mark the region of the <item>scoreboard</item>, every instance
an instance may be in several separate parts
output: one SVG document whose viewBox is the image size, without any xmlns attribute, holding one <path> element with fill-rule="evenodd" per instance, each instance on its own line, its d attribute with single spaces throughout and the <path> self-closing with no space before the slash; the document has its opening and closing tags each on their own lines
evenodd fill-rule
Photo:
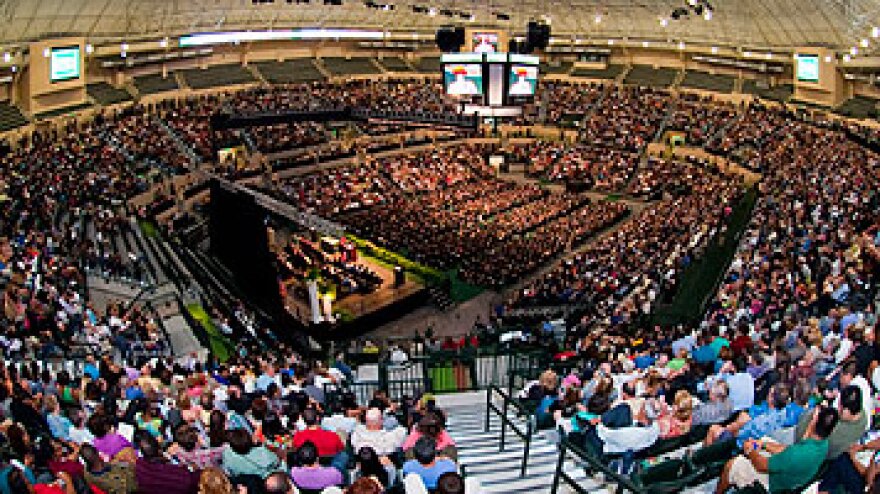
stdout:
<svg viewBox="0 0 880 494">
<path fill-rule="evenodd" d="M 484 53 L 453 53 L 443 54 L 441 58 L 441 68 L 445 93 L 466 103 L 494 107 L 521 105 L 533 101 L 539 78 L 539 57 L 519 54 L 483 52 Z"/>
</svg>

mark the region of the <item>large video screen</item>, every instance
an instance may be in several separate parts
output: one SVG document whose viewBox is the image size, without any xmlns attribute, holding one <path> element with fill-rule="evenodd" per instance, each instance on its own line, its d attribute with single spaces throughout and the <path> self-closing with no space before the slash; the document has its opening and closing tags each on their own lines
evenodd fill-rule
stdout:
<svg viewBox="0 0 880 494">
<path fill-rule="evenodd" d="M 75 79 L 79 78 L 81 74 L 81 67 L 80 46 L 71 46 L 69 47 L 60 47 L 52 48 L 50 52 L 50 82 L 57 82 Z"/>
<path fill-rule="evenodd" d="M 482 64 L 448 64 L 443 67 L 444 75 L 444 87 L 447 94 L 455 96 L 475 96 L 483 94 L 483 87 Z"/>
<path fill-rule="evenodd" d="M 536 90 L 538 79 L 538 67 L 522 65 L 512 65 L 509 74 L 509 89 L 508 94 L 511 96 L 534 96 Z"/>
<path fill-rule="evenodd" d="M 496 53 L 499 49 L 499 37 L 497 33 L 480 33 L 478 32 L 473 34 L 472 38 L 474 50 L 473 51 L 477 53 Z"/>
<path fill-rule="evenodd" d="M 818 55 L 799 55 L 797 57 L 797 80 L 804 82 L 819 82 L 819 74 L 820 68 Z"/>
</svg>

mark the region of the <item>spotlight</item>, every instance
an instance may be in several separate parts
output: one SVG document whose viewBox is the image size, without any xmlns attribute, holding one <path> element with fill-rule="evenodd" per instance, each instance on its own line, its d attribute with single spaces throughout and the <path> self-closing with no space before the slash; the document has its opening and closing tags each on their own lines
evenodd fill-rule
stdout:
<svg viewBox="0 0 880 494">
<path fill-rule="evenodd" d="M 875 38 L 876 38 L 880 37 L 880 27 L 873 27 L 872 29 L 871 36 Z"/>
<path fill-rule="evenodd" d="M 869 40 L 865 38 L 866 39 L 862 39 L 860 43 L 861 47 L 866 48 L 870 47 L 869 46 Z"/>
<path fill-rule="evenodd" d="M 711 51 L 713 54 L 717 54 L 718 52 L 718 48 L 717 46 L 713 46 L 711 47 Z"/>
<path fill-rule="evenodd" d="M 708 21 L 712 19 L 713 15 L 712 10 L 708 10 L 708 8 L 703 15 L 704 19 Z"/>
<path fill-rule="evenodd" d="M 854 56 L 858 54 L 858 47 L 855 47 L 855 46 L 850 49 L 850 54 Z"/>
<path fill-rule="evenodd" d="M 85 45 L 85 50 L 87 54 L 92 54 L 94 51 L 94 47 L 91 43 Z"/>
<path fill-rule="evenodd" d="M 660 25 L 663 27 L 667 27 L 669 22 L 668 19 L 664 18 L 661 18 L 660 21 Z"/>
<path fill-rule="evenodd" d="M 595 24 L 598 24 L 602 22 L 602 16 L 601 14 L 597 14 L 594 19 Z"/>
</svg>

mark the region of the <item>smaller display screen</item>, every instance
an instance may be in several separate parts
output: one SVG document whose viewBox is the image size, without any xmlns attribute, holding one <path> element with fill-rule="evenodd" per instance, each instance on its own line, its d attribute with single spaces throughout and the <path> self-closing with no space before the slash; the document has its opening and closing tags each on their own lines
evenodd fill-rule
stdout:
<svg viewBox="0 0 880 494">
<path fill-rule="evenodd" d="M 536 90 L 538 78 L 538 68 L 533 66 L 517 65 L 512 65 L 510 70 L 509 79 L 509 96 L 534 96 Z"/>
<path fill-rule="evenodd" d="M 76 79 L 80 77 L 80 50 L 79 46 L 74 46 L 70 47 L 64 47 L 52 48 L 50 54 L 50 82 L 56 82 Z"/>
<path fill-rule="evenodd" d="M 473 51 L 477 53 L 494 53 L 498 52 L 499 46 L 499 37 L 497 33 L 474 33 L 472 38 L 474 50 Z"/>
<path fill-rule="evenodd" d="M 450 64 L 444 66 L 444 86 L 447 94 L 457 96 L 474 96 L 483 94 L 482 64 Z"/>
<path fill-rule="evenodd" d="M 797 77 L 798 81 L 809 82 L 819 82 L 819 72 L 820 68 L 819 63 L 819 57 L 816 55 L 798 55 L 797 60 Z"/>
</svg>

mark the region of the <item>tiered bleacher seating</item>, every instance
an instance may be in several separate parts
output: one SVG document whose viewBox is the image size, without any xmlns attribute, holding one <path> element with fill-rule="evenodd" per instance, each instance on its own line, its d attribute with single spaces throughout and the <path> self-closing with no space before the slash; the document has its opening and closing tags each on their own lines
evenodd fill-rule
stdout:
<svg viewBox="0 0 880 494">
<path fill-rule="evenodd" d="M 541 73 L 548 74 L 568 74 L 572 70 L 573 62 L 561 62 L 557 63 L 541 63 L 540 68 Z"/>
<path fill-rule="evenodd" d="M 124 89 L 116 88 L 105 82 L 98 83 L 90 84 L 86 86 L 87 92 L 98 104 L 106 106 L 120 103 L 132 100 L 132 96 Z"/>
<path fill-rule="evenodd" d="M 0 102 L 0 132 L 4 132 L 10 130 L 26 125 L 27 121 L 26 119 L 19 109 L 8 101 Z"/>
<path fill-rule="evenodd" d="M 416 69 L 420 72 L 425 73 L 430 73 L 439 74 L 441 69 L 439 57 L 421 57 L 415 65 Z"/>
<path fill-rule="evenodd" d="M 654 67 L 647 65 L 634 65 L 625 78 L 624 83 L 632 85 L 651 87 L 666 87 L 670 86 L 674 83 L 677 73 L 677 69 L 664 67 L 655 69 Z"/>
<path fill-rule="evenodd" d="M 681 86 L 723 93 L 729 93 L 733 91 L 734 87 L 735 79 L 731 76 L 719 74 L 712 74 L 700 71 L 687 71 L 684 78 L 681 83 Z"/>
<path fill-rule="evenodd" d="M 223 64 L 211 66 L 205 69 L 187 69 L 181 71 L 187 85 L 193 89 L 202 89 L 214 87 L 235 85 L 256 82 L 252 73 L 242 66 L 238 64 Z"/>
<path fill-rule="evenodd" d="M 406 61 L 399 57 L 390 57 L 379 60 L 379 62 L 387 71 L 394 72 L 412 72 L 413 69 Z"/>
<path fill-rule="evenodd" d="M 133 78 L 133 83 L 140 95 L 147 95 L 176 90 L 179 88 L 177 81 L 173 74 L 168 74 L 168 76 L 163 78 L 160 74 L 153 74 Z"/>
<path fill-rule="evenodd" d="M 596 79 L 615 79 L 621 74 L 624 69 L 624 65 L 609 64 L 603 69 L 598 69 L 583 67 L 576 67 L 569 73 L 573 77 Z"/>
<path fill-rule="evenodd" d="M 861 119 L 875 117 L 878 115 L 877 106 L 877 100 L 875 99 L 863 96 L 855 96 L 844 102 L 836 108 L 835 112 L 844 116 Z"/>
<path fill-rule="evenodd" d="M 753 94 L 761 98 L 784 102 L 791 98 L 793 91 L 793 86 L 790 84 L 779 85 L 771 87 L 765 83 L 750 79 L 744 81 L 742 91 L 747 94 Z"/>
<path fill-rule="evenodd" d="M 322 80 L 323 76 L 314 65 L 312 59 L 307 58 L 303 59 L 294 59 L 281 62 L 275 61 L 269 61 L 255 62 L 254 65 L 263 76 L 267 82 L 274 84 L 286 84 L 308 82 Z"/>
<path fill-rule="evenodd" d="M 347 75 L 376 74 L 380 73 L 379 69 L 371 62 L 369 58 L 353 58 L 349 59 L 340 57 L 331 57 L 322 59 L 323 64 L 332 75 L 340 76 Z"/>
<path fill-rule="evenodd" d="M 43 112 L 35 114 L 33 119 L 38 120 L 48 119 L 64 115 L 71 114 L 78 112 L 91 107 L 93 105 L 87 101 L 83 103 L 66 106 Z"/>
</svg>

